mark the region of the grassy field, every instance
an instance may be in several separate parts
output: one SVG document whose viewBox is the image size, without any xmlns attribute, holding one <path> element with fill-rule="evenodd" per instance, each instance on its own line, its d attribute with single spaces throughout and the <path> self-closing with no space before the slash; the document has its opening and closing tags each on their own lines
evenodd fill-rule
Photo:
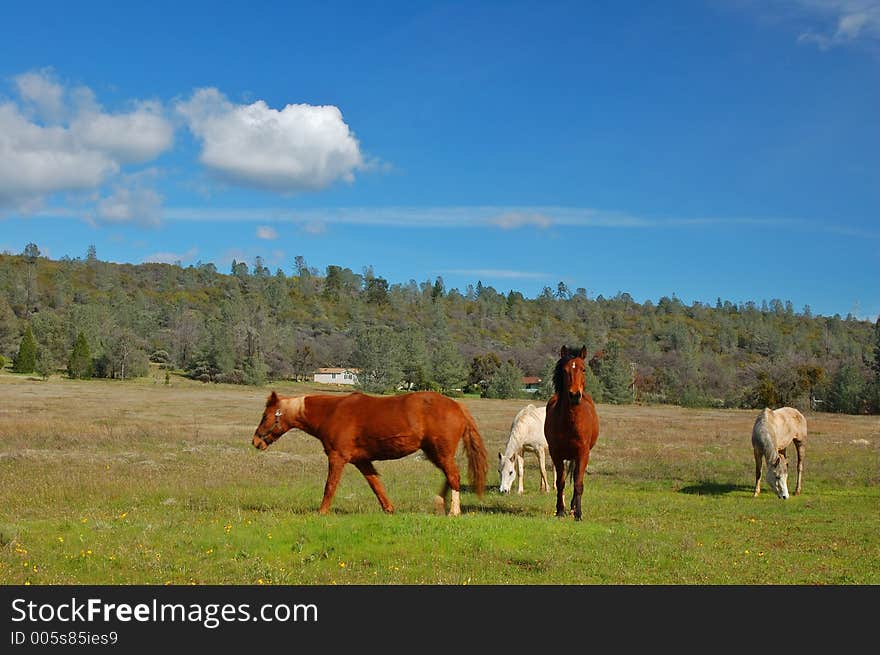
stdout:
<svg viewBox="0 0 880 655">
<path fill-rule="evenodd" d="M 200 384 L 174 377 L 170 386 L 151 378 L 128 382 L 39 380 L 2 372 L 0 376 L 0 582 L 7 584 L 497 584 L 879 584 L 880 579 L 880 418 L 809 413 L 804 494 L 782 502 L 765 487 L 761 497 L 752 498 L 753 464 L 749 438 L 756 411 L 700 410 L 661 406 L 598 406 L 601 430 L 585 483 L 583 522 L 553 518 L 554 497 L 539 492 L 536 459 L 528 458 L 524 496 L 498 494 L 497 451 L 503 448 L 511 419 L 526 401 L 463 399 L 477 420 L 490 456 L 489 488 L 482 500 L 466 489 L 462 494 L 463 515 L 456 518 L 433 515 L 431 501 L 441 484 L 441 472 L 419 455 L 377 464 L 397 513 L 385 516 L 363 478 L 353 467 L 347 467 L 329 516 L 317 515 L 327 464 L 317 439 L 292 431 L 262 454 L 249 444 L 269 389 Z M 280 384 L 278 393 L 314 392 L 315 385 Z"/>
</svg>

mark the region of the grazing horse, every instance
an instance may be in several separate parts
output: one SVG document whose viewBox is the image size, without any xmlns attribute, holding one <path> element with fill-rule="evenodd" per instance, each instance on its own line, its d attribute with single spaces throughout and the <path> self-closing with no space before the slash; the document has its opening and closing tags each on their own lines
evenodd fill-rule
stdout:
<svg viewBox="0 0 880 655">
<path fill-rule="evenodd" d="M 787 480 L 788 473 L 786 451 L 789 444 L 794 441 L 798 458 L 795 495 L 801 494 L 807 429 L 806 419 L 796 408 L 784 407 L 776 410 L 765 408 L 754 423 L 751 440 L 755 462 L 755 485 L 754 496 L 759 496 L 763 458 L 767 462 L 767 482 L 779 498 L 787 499 L 789 495 Z"/>
<path fill-rule="evenodd" d="M 375 397 L 356 392 L 342 396 L 316 394 L 300 396 L 281 397 L 274 390 L 268 397 L 261 421 L 255 431 L 252 443 L 257 449 L 264 450 L 290 429 L 299 429 L 319 439 L 328 458 L 328 474 L 319 511 L 322 515 L 328 512 L 345 464 L 351 463 L 363 474 L 385 512 L 392 513 L 393 507 L 371 461 L 401 458 L 421 449 L 429 460 L 444 472 L 445 482 L 434 502 L 438 512 L 446 512 L 446 497 L 451 489 L 450 515 L 460 515 L 460 476 L 455 457 L 459 440 L 463 441 L 468 460 L 469 481 L 480 497 L 483 492 L 487 468 L 486 451 L 473 417 L 463 406 L 448 397 L 432 392 L 416 392 L 388 397 Z"/>
<path fill-rule="evenodd" d="M 544 426 L 546 414 L 546 407 L 538 407 L 530 404 L 518 412 L 512 423 L 505 451 L 499 453 L 499 492 L 509 494 L 518 471 L 518 493 L 523 494 L 524 452 L 532 452 L 537 456 L 541 478 L 540 490 L 546 493 L 549 489 L 545 467 L 548 448 L 544 432 Z M 556 479 L 555 467 L 553 468 L 554 477 L 553 483 L 555 487 Z"/>
<path fill-rule="evenodd" d="M 553 375 L 554 391 L 546 406 L 545 435 L 555 470 L 557 495 L 556 517 L 566 517 L 563 495 L 565 483 L 565 460 L 573 460 L 569 471 L 573 478 L 574 491 L 571 502 L 571 510 L 576 520 L 581 520 L 581 500 L 583 489 L 583 478 L 589 459 L 590 452 L 598 439 L 599 422 L 591 395 L 585 391 L 586 347 L 577 352 L 563 346 Z"/>
</svg>

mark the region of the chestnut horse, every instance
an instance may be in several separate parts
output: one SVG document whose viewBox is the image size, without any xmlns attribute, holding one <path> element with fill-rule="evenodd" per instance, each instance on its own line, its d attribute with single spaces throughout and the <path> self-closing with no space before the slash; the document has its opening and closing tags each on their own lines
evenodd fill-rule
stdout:
<svg viewBox="0 0 880 655">
<path fill-rule="evenodd" d="M 442 470 L 445 476 L 444 484 L 435 500 L 436 510 L 446 512 L 446 498 L 451 489 L 450 515 L 460 515 L 460 477 L 455 457 L 459 440 L 463 440 L 468 460 L 469 481 L 481 498 L 483 493 L 487 469 L 486 451 L 473 417 L 463 406 L 448 397 L 432 392 L 416 392 L 387 397 L 375 397 L 356 392 L 342 396 L 329 395 L 279 396 L 274 390 L 268 397 L 261 421 L 255 431 L 252 443 L 257 449 L 264 450 L 290 429 L 299 429 L 319 439 L 328 458 L 328 473 L 319 512 L 324 515 L 328 512 L 345 464 L 351 463 L 363 474 L 385 512 L 392 513 L 393 507 L 371 461 L 397 459 L 421 449 L 429 460 Z"/>
<path fill-rule="evenodd" d="M 565 460 L 572 460 L 569 471 L 573 478 L 574 491 L 571 502 L 571 510 L 576 520 L 581 520 L 581 500 L 583 489 L 583 479 L 591 450 L 597 441 L 599 432 L 599 424 L 593 400 L 585 390 L 586 347 L 577 352 L 563 346 L 554 371 L 554 393 L 548 401 L 544 431 L 555 470 L 557 495 L 556 517 L 566 517 L 563 495 L 565 483 Z"/>
</svg>

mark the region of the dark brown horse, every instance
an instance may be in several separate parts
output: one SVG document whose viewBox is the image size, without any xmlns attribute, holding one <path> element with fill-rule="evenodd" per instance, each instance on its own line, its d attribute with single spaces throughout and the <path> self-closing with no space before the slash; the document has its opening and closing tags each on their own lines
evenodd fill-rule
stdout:
<svg viewBox="0 0 880 655">
<path fill-rule="evenodd" d="M 288 430 L 296 428 L 314 436 L 321 441 L 328 458 L 328 474 L 319 513 L 327 514 L 345 464 L 351 463 L 363 474 L 385 512 L 394 512 L 372 461 L 401 458 L 421 449 L 429 460 L 442 470 L 446 479 L 435 504 L 438 511 L 446 512 L 446 497 L 451 489 L 450 515 L 460 515 L 460 477 L 455 457 L 459 441 L 463 440 L 468 460 L 469 481 L 480 497 L 483 493 L 487 468 L 486 451 L 474 420 L 468 411 L 456 401 L 435 392 L 417 392 L 387 397 L 375 397 L 356 392 L 344 396 L 314 395 L 283 397 L 273 391 L 268 398 L 261 421 L 255 432 L 252 442 L 257 449 L 264 450 Z"/>
<path fill-rule="evenodd" d="M 544 430 L 549 450 L 556 472 L 556 486 L 557 492 L 556 517 L 566 517 L 563 495 L 565 483 L 564 467 L 566 460 L 573 460 L 569 470 L 573 478 L 574 491 L 571 502 L 571 509 L 576 520 L 581 520 L 581 500 L 583 489 L 583 479 L 591 451 L 598 438 L 599 424 L 593 400 L 585 390 L 586 347 L 577 352 L 563 346 L 554 371 L 554 394 L 548 401 Z"/>
</svg>

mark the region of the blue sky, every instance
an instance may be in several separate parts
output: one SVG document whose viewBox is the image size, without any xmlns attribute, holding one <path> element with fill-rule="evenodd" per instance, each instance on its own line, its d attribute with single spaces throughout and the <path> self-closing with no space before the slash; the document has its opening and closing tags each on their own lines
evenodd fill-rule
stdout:
<svg viewBox="0 0 880 655">
<path fill-rule="evenodd" d="M 880 0 L 706 0 L 668 3 L 603 2 L 21 3 L 5 8 L 0 34 L 0 249 L 18 253 L 31 241 L 52 258 L 81 257 L 93 243 L 100 258 L 123 262 L 163 261 L 212 262 L 227 272 L 233 258 L 251 264 L 256 256 L 290 274 L 297 254 L 321 271 L 329 264 L 373 270 L 393 283 L 442 277 L 449 288 L 481 283 L 534 296 L 561 281 L 597 296 L 627 292 L 639 301 L 675 295 L 685 301 L 790 299 L 797 309 L 875 319 L 880 312 Z"/>
</svg>

